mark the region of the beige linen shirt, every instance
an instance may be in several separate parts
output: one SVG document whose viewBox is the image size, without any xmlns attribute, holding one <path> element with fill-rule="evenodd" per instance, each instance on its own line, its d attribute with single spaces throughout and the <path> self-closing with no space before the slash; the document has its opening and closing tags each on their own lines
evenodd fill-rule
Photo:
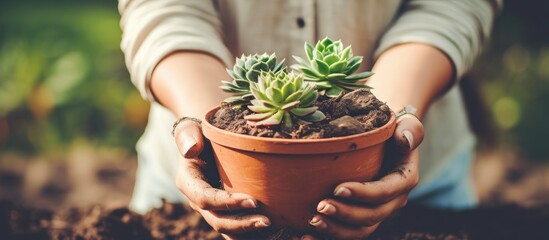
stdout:
<svg viewBox="0 0 549 240">
<path fill-rule="evenodd" d="M 376 57 L 389 48 L 397 44 L 415 42 L 430 44 L 444 52 L 454 64 L 456 80 L 468 71 L 489 35 L 498 1 L 477 0 L 246 0 L 119 0 L 123 36 L 121 46 L 133 82 L 144 98 L 152 102 L 148 126 L 137 147 L 140 157 L 146 157 L 159 166 L 168 181 L 173 181 L 179 154 L 170 133 L 174 117 L 168 110 L 156 103 L 149 87 L 151 73 L 158 62 L 169 53 L 178 50 L 194 50 L 206 52 L 218 58 L 231 67 L 236 55 L 275 52 L 279 58 L 286 58 L 289 64 L 293 63 L 292 54 L 304 57 L 303 46 L 305 41 L 312 43 L 327 36 L 333 39 L 341 39 L 345 45 L 352 44 L 355 55 L 365 56 L 364 70 L 371 67 Z M 471 150 L 475 141 L 469 127 L 459 87 L 455 86 L 430 106 L 424 120 L 426 138 L 420 148 L 420 184 L 430 181 L 461 152 Z"/>
</svg>

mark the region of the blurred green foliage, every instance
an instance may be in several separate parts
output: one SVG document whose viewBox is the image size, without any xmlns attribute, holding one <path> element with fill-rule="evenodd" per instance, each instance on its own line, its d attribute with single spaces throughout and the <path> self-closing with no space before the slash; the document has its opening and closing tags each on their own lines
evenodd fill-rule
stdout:
<svg viewBox="0 0 549 240">
<path fill-rule="evenodd" d="M 41 152 L 62 149 L 74 142 L 83 141 L 94 144 L 121 147 L 132 149 L 146 122 L 148 107 L 131 85 L 119 47 L 120 36 L 119 17 L 115 0 L 82 0 L 78 1 L 60 0 L 52 1 L 22 0 L 1 3 L 0 14 L 0 151 L 15 150 L 27 152 Z M 549 23 L 547 19 L 548 1 L 527 0 L 523 1 L 507 1 L 496 22 L 490 43 L 478 61 L 471 74 L 472 78 L 479 82 L 500 134 L 500 139 L 504 146 L 512 146 L 523 151 L 529 158 L 549 160 L 549 153 L 545 150 L 548 145 L 549 128 L 544 125 L 544 120 L 549 118 L 549 111 L 545 111 L 545 104 L 549 103 Z"/>
<path fill-rule="evenodd" d="M 549 117 L 549 111 L 545 110 L 549 101 L 549 22 L 547 18 L 547 10 L 549 10 L 549 1 L 525 0 L 527 1 L 505 1 L 504 8 L 498 17 L 496 21 L 490 43 L 478 60 L 471 74 L 476 81 L 480 81 L 485 98 L 491 110 L 497 127 L 500 133 L 499 137 L 501 145 L 517 149 L 529 159 L 536 160 L 549 161 L 548 141 L 549 129 L 544 123 Z"/>
<path fill-rule="evenodd" d="M 148 106 L 140 97 L 131 84 L 124 63 L 123 56 L 119 48 L 120 37 L 119 18 L 115 0 L 105 3 L 98 1 L 59 2 L 58 4 L 47 4 L 36 1 L 24 1 L 2 6 L 0 18 L 0 151 L 17 150 L 29 153 L 60 150 L 75 142 L 83 141 L 91 144 L 124 147 L 132 150 L 146 122 Z"/>
</svg>

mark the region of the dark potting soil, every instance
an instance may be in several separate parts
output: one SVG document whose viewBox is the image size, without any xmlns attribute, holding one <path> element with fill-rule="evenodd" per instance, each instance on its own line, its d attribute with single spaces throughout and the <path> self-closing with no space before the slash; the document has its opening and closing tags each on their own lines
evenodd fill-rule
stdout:
<svg viewBox="0 0 549 240">
<path fill-rule="evenodd" d="M 200 215 L 181 204 L 164 203 L 160 208 L 154 209 L 144 215 L 137 214 L 125 207 L 115 208 L 108 208 L 101 206 L 94 206 L 86 208 L 74 208 L 56 213 L 47 210 L 29 209 L 16 206 L 4 200 L 0 205 L 0 240 L 21 239 L 37 240 L 44 239 L 67 240 L 83 240 L 87 239 L 102 240 L 110 240 L 127 239 L 136 240 L 195 239 L 223 239 L 220 235 L 211 228 Z"/>
<path fill-rule="evenodd" d="M 180 204 L 164 203 L 162 207 L 155 209 L 144 215 L 137 214 L 124 207 L 107 209 L 101 206 L 95 206 L 87 208 L 76 208 L 56 213 L 46 210 L 22 208 L 3 200 L 0 204 L 0 239 L 6 240 L 19 239 L 72 239 L 76 240 L 93 239 L 188 239 L 192 240 L 207 239 L 222 239 L 219 233 L 215 232 L 198 214 Z M 409 205 L 382 223 L 379 228 L 369 239 L 384 240 L 411 239 L 422 240 L 439 239 L 443 240 L 466 239 L 549 239 L 549 206 L 527 209 L 509 205 L 505 206 L 489 207 L 457 212 L 453 211 L 432 209 L 415 205 Z M 280 232 L 273 239 L 291 239 L 291 235 L 286 232 Z"/>
<path fill-rule="evenodd" d="M 255 136 L 281 138 L 296 139 L 313 139 L 334 137 L 351 135 L 369 131 L 380 127 L 384 125 L 389 121 L 391 114 L 390 108 L 384 103 L 380 101 L 367 89 L 357 89 L 357 90 L 335 98 L 331 98 L 320 96 L 316 104 L 319 108 L 326 116 L 325 120 L 315 123 L 301 121 L 294 119 L 297 123 L 293 128 L 288 128 L 281 124 L 277 126 L 266 127 L 262 126 L 257 127 L 248 125 L 243 117 L 252 113 L 249 109 L 245 108 L 235 109 L 229 104 L 222 105 L 220 110 L 208 121 L 213 125 L 221 129 L 236 133 Z"/>
</svg>

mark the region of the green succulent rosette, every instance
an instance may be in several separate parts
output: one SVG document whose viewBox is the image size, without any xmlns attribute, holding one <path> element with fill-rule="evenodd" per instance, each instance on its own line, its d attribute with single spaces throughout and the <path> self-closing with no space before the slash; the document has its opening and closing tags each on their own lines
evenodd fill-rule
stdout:
<svg viewBox="0 0 549 240">
<path fill-rule="evenodd" d="M 325 119 L 325 115 L 314 105 L 318 97 L 318 92 L 314 84 L 304 82 L 303 76 L 292 73 L 287 73 L 283 71 L 276 72 L 262 72 L 257 82 L 250 82 L 250 89 L 254 99 L 249 102 L 252 104 L 247 107 L 255 113 L 244 117 L 250 125 L 259 126 L 271 126 L 283 123 L 286 127 L 292 127 L 294 122 L 293 118 L 299 119 L 304 121 L 315 122 Z"/>
<path fill-rule="evenodd" d="M 281 71 L 286 71 L 283 65 L 284 59 L 277 63 L 277 58 L 275 54 L 268 55 L 267 53 L 259 55 L 258 54 L 252 55 L 243 55 L 239 58 L 237 58 L 232 70 L 227 68 L 227 72 L 233 80 L 231 82 L 227 81 L 222 81 L 221 89 L 226 92 L 233 93 L 235 96 L 225 99 L 224 102 L 232 104 L 238 107 L 249 103 L 249 102 L 253 97 L 250 91 L 250 82 L 258 82 L 258 78 L 261 72 L 272 72 L 277 73 Z"/>
<path fill-rule="evenodd" d="M 318 42 L 314 47 L 308 43 L 304 44 L 307 60 L 301 58 L 297 56 L 293 56 L 298 64 L 293 66 L 294 69 L 304 74 L 304 80 L 315 83 L 319 91 L 322 91 L 326 96 L 333 97 L 339 96 L 343 92 L 349 92 L 357 88 L 371 88 L 365 84 L 356 83 L 360 80 L 365 79 L 373 75 L 373 72 L 363 72 L 354 74 L 361 65 L 363 58 L 360 56 L 353 56 L 351 46 L 344 48 L 341 40 L 334 41 L 329 38 L 325 38 Z"/>
</svg>

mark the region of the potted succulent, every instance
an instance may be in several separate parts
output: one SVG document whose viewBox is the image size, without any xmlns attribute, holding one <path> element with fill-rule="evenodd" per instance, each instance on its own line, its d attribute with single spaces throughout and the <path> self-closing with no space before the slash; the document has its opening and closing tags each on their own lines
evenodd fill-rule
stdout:
<svg viewBox="0 0 549 240">
<path fill-rule="evenodd" d="M 233 69 L 227 71 L 234 80 L 222 82 L 221 89 L 235 94 L 220 106 L 207 113 L 203 125 L 204 135 L 211 141 L 219 173 L 225 190 L 250 194 L 260 202 L 259 211 L 270 218 L 275 229 L 288 228 L 300 232 L 309 231 L 308 221 L 314 212 L 316 204 L 324 198 L 331 196 L 335 185 L 348 181 L 369 181 L 376 177 L 379 171 L 383 155 L 384 142 L 393 134 L 395 126 L 395 115 L 386 105 L 375 98 L 366 86 L 357 81 L 372 76 L 370 72 L 354 74 L 362 62 L 362 57 L 354 56 L 350 47 L 344 48 L 341 42 L 326 38 L 315 45 L 305 44 L 306 60 L 294 56 L 298 64 L 293 67 L 296 72 L 288 72 L 282 61 L 278 64 L 275 54 L 250 55 L 238 58 Z"/>
</svg>

